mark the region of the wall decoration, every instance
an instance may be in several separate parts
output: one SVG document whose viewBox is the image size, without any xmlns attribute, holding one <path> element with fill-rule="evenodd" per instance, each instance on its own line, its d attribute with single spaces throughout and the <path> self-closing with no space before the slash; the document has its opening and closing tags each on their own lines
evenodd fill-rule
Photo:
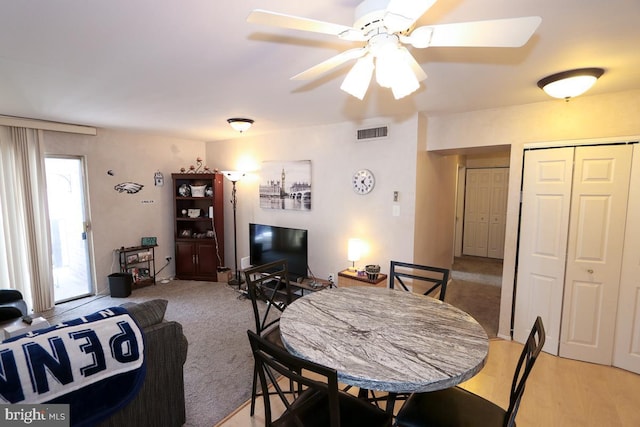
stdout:
<svg viewBox="0 0 640 427">
<path fill-rule="evenodd" d="M 260 207 L 269 209 L 296 210 L 306 211 L 311 209 L 311 160 L 305 160 L 303 161 L 268 161 L 262 162 L 261 179 L 261 183 L 259 188 L 260 202 Z"/>
<path fill-rule="evenodd" d="M 130 182 L 126 182 L 118 184 L 113 188 L 120 193 L 126 192 L 126 193 L 130 194 L 134 194 L 139 192 L 144 186 L 141 184 Z"/>
<path fill-rule="evenodd" d="M 190 165 L 188 169 L 184 167 L 180 168 L 180 172 L 183 173 L 207 173 L 207 174 L 216 172 L 219 170 L 215 169 L 212 171 L 209 167 L 205 165 L 203 167 L 203 163 L 202 158 L 198 157 L 197 157 L 196 161 L 196 165 Z"/>
<path fill-rule="evenodd" d="M 154 180 L 155 186 L 163 186 L 164 184 L 164 179 L 163 174 L 159 171 L 157 171 L 154 175 Z"/>
</svg>

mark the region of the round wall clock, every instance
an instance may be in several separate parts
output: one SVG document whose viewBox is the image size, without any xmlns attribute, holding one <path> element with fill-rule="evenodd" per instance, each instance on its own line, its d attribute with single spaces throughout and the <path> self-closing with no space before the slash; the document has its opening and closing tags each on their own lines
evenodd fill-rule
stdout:
<svg viewBox="0 0 640 427">
<path fill-rule="evenodd" d="M 362 195 L 367 194 L 372 191 L 375 185 L 375 178 L 373 174 L 370 170 L 366 169 L 362 169 L 355 172 L 353 176 L 352 183 L 352 187 L 355 192 Z"/>
</svg>

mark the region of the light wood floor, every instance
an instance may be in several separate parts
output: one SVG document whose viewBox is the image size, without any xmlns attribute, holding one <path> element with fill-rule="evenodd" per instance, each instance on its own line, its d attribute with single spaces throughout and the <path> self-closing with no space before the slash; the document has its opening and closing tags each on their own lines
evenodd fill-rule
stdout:
<svg viewBox="0 0 640 427">
<path fill-rule="evenodd" d="M 541 353 L 529 379 L 516 421 L 519 427 L 590 427 L 633 427 L 640 426 L 640 376 L 621 369 L 565 359 Z M 497 339 L 491 340 L 488 362 L 481 372 L 474 378 L 462 384 L 463 387 L 492 401 L 505 408 L 508 404 L 508 396 L 513 374 L 522 346 L 517 343 Z M 219 423 L 216 427 L 233 427 L 264 426 L 264 415 L 260 397 L 256 406 L 256 413 L 254 417 L 249 417 L 249 403 L 244 404 L 228 417 Z"/>
</svg>

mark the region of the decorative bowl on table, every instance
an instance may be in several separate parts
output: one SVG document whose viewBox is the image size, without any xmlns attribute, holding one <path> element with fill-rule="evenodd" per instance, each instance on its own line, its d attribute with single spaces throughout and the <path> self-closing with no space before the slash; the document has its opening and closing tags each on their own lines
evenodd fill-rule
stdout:
<svg viewBox="0 0 640 427">
<path fill-rule="evenodd" d="M 367 275 L 368 280 L 373 281 L 377 279 L 380 272 L 380 266 L 371 264 L 365 266 L 365 271 Z"/>
</svg>

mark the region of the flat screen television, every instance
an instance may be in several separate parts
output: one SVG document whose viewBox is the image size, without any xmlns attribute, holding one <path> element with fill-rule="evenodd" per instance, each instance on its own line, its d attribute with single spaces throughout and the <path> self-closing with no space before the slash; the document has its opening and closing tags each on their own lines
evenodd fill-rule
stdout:
<svg viewBox="0 0 640 427">
<path fill-rule="evenodd" d="M 250 261 L 251 265 L 259 265 L 285 258 L 287 262 L 289 281 L 296 281 L 298 278 L 307 278 L 308 257 L 308 230 L 291 228 L 249 223 L 250 249 Z"/>
</svg>

